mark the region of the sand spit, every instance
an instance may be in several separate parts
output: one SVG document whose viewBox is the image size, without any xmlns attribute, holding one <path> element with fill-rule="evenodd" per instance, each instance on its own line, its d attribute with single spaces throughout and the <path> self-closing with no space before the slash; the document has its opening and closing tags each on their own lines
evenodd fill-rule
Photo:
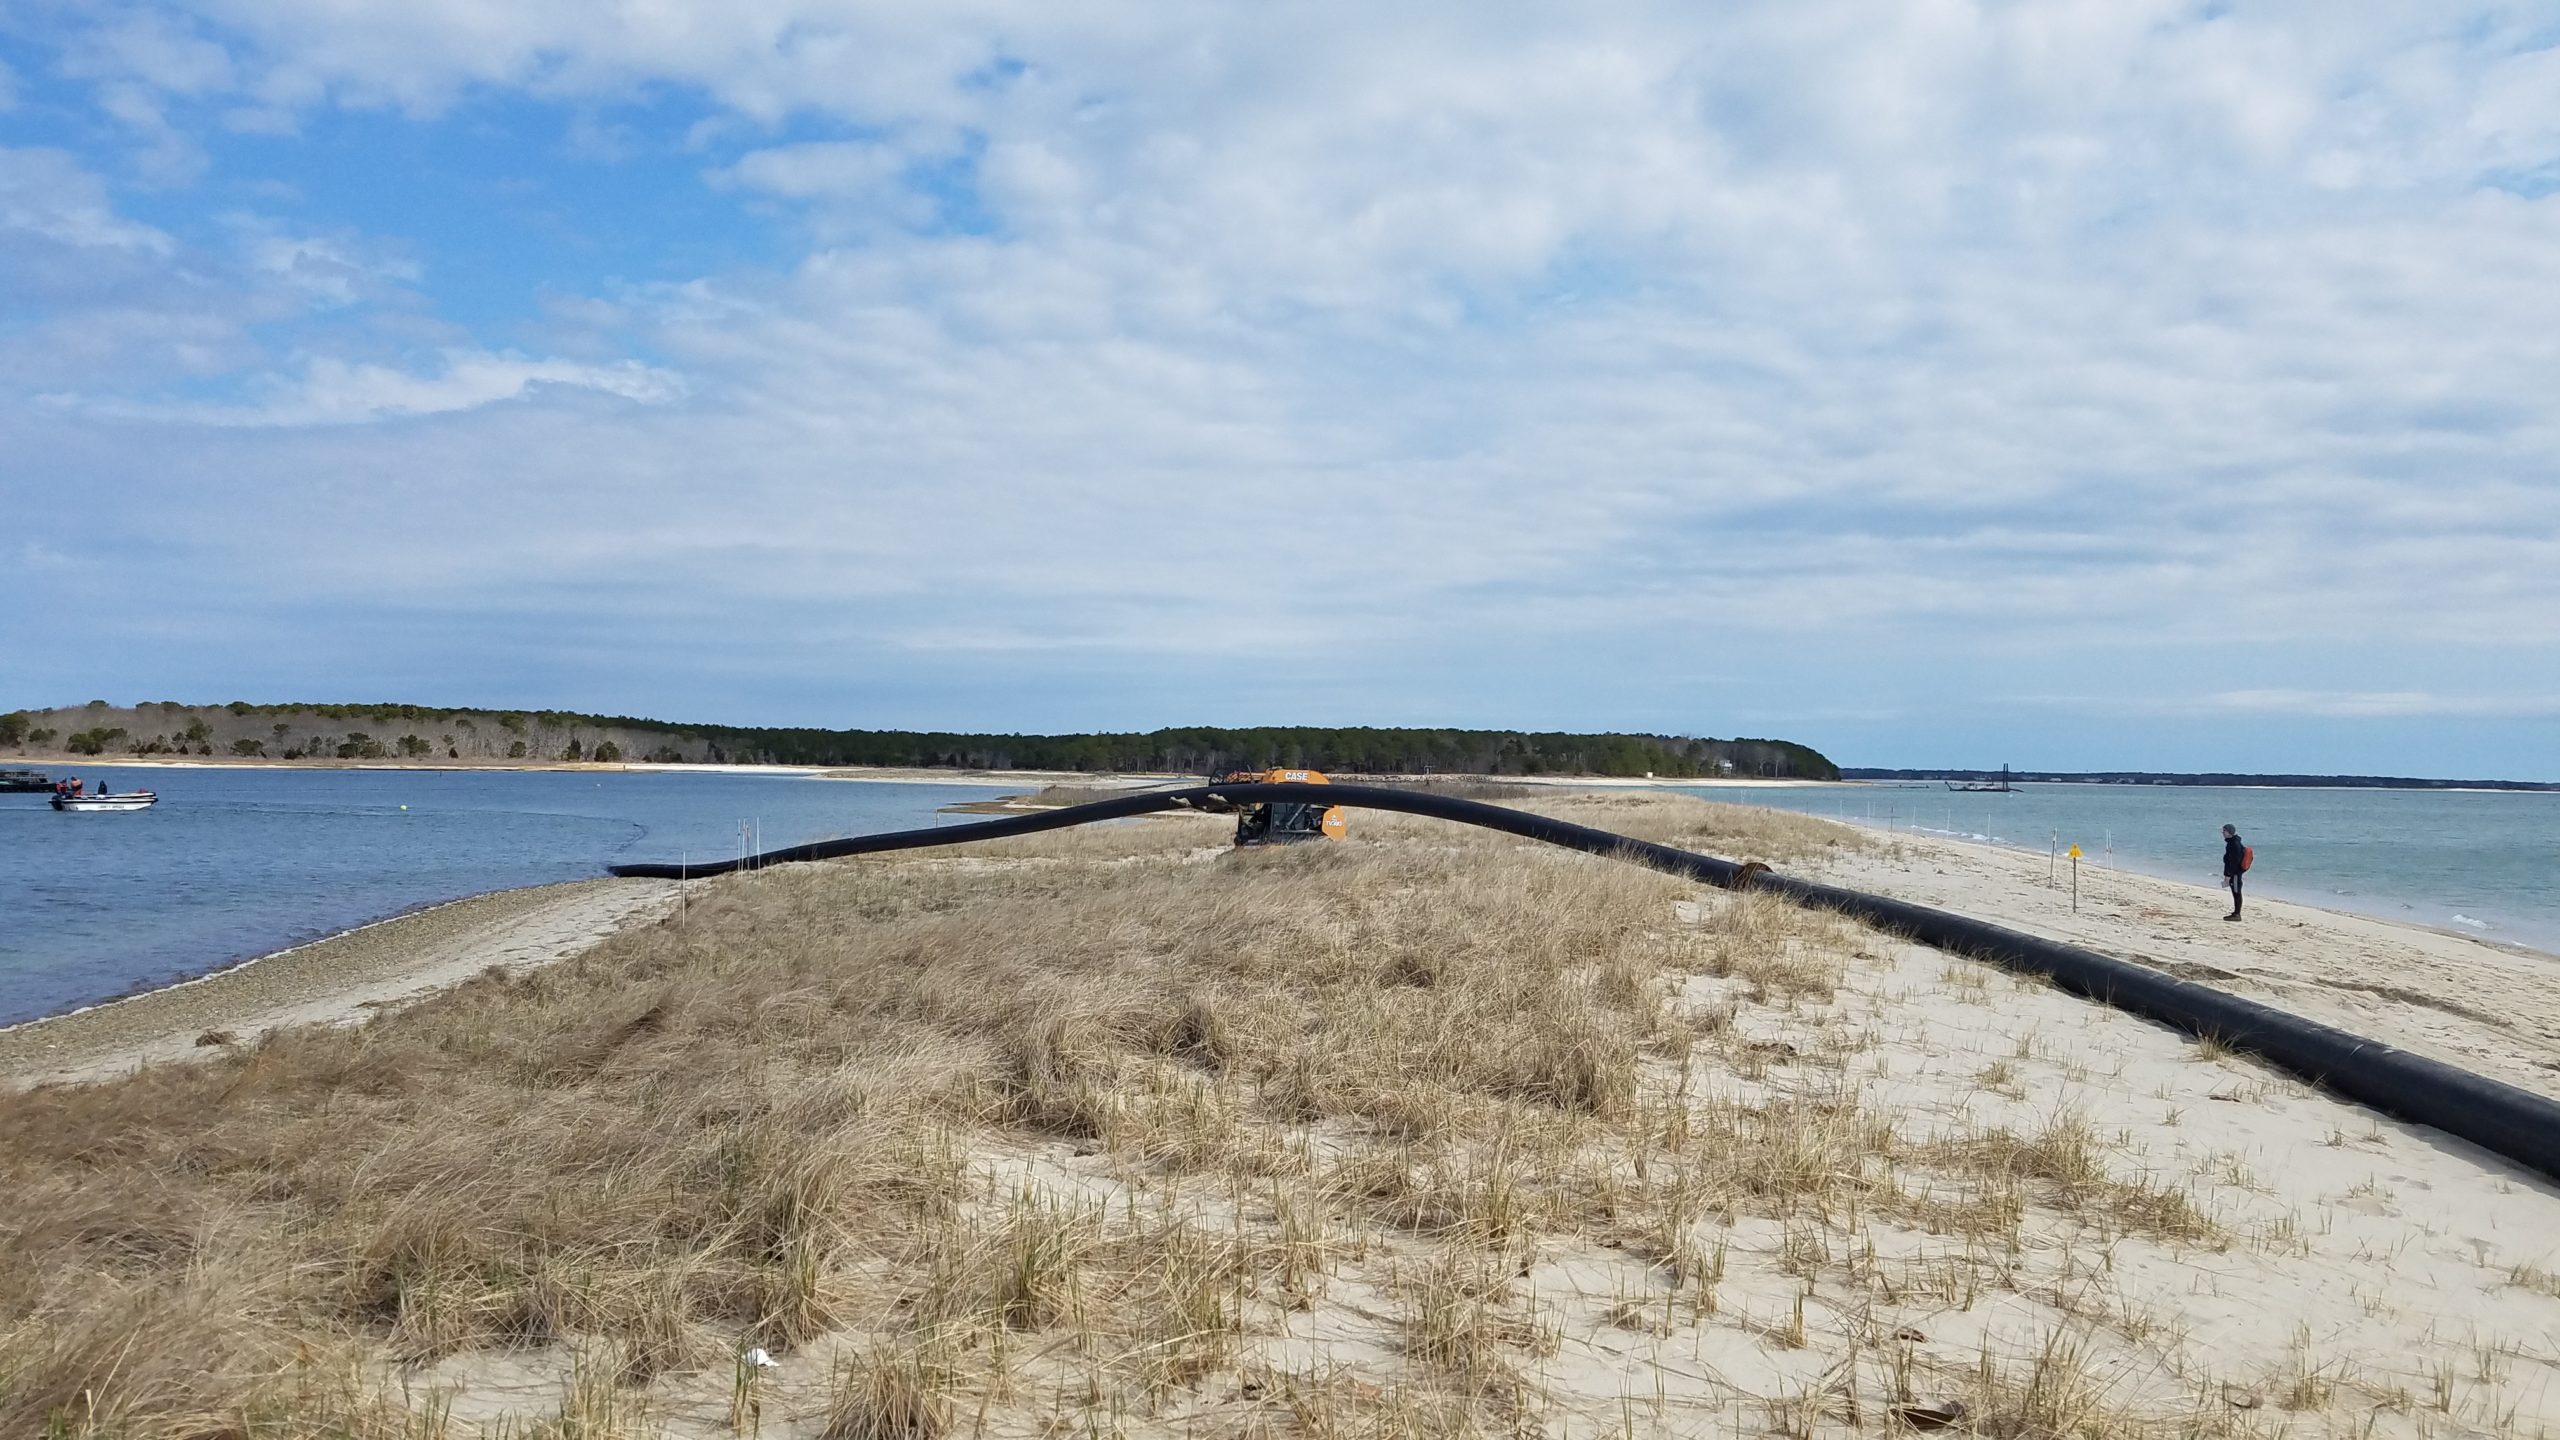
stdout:
<svg viewBox="0 0 2560 1440">
<path fill-rule="evenodd" d="M 145 1064 L 203 1056 L 198 1037 L 224 1032 L 243 1045 L 281 1025 L 345 1023 L 453 984 L 494 966 L 512 970 L 551 963 L 673 903 L 677 887 L 662 881 L 594 880 L 509 890 L 443 904 L 265 956 L 189 982 L 0 1031 L 0 1086 L 102 1078 Z"/>
<path fill-rule="evenodd" d="M 1805 872 L 1813 878 L 1962 913 L 2147 964 L 2547 1095 L 2560 1096 L 2560 958 L 2429 929 L 2252 896 L 2240 923 L 2225 923 L 2229 896 L 2218 889 L 2081 864 L 2078 912 L 2072 912 L 2068 861 L 2051 868 L 2047 857 L 1970 842 L 1897 834 L 1877 847 L 1842 855 Z"/>
<path fill-rule="evenodd" d="M 1883 1436 L 1961 1414 L 1949 1433 L 2040 1439 L 2533 1436 L 2560 1427 L 2560 1189 L 2437 1133 L 2392 1122 L 2153 1024 L 1782 901 L 1410 817 L 1361 815 L 1349 843 L 1225 854 L 1214 815 L 698 881 L 688 905 L 515 979 L 477 977 L 362 1027 L 299 1028 L 200 1064 L 0 1100 L 0 1431 L 170 1440 L 234 1431 L 291 1440 L 943 1436 Z M 1913 847 L 1826 823 L 1655 793 L 1541 797 L 1563 819 L 1802 872 L 1936 873 Z"/>
</svg>

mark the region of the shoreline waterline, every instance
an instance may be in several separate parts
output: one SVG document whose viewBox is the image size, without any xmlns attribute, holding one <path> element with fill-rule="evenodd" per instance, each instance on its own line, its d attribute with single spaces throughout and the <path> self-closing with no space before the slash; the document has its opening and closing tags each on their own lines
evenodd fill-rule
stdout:
<svg viewBox="0 0 2560 1440">
<path fill-rule="evenodd" d="M 2303 898 L 2300 892 L 2280 885 L 2270 888 L 2253 879 L 2243 887 L 2248 903 L 2274 903 L 2309 910 L 2334 917 L 2376 924 L 2416 934 L 2467 942 L 2512 955 L 2560 962 L 2560 949 L 2464 930 L 2332 903 L 2335 897 Z M 2040 858 L 2031 847 L 1965 832 L 1951 832 L 1923 825 L 1890 827 L 1871 821 L 1816 815 L 1892 841 L 1913 838 L 2010 857 Z M 2118 858 L 2101 861 L 2084 853 L 2082 860 L 2090 876 L 2106 874 L 2132 875 L 2194 891 L 2200 898 L 2228 894 L 2220 887 L 2200 884 L 2189 877 Z M 2070 865 L 2067 855 L 2059 863 Z"/>
<path fill-rule="evenodd" d="M 2228 923 L 2229 896 L 2215 887 L 2126 868 L 2083 870 L 2075 887 L 2067 871 L 2051 875 L 2047 856 L 2026 850 L 1907 831 L 1857 827 L 1876 844 L 1830 855 L 1808 868 L 1826 883 L 1995 923 L 2020 932 L 2094 951 L 2395 1046 L 2546 1096 L 2560 1098 L 2560 972 L 2553 955 L 2484 937 L 2252 892 L 2240 923 Z"/>
<path fill-rule="evenodd" d="M 307 1023 L 341 1024 L 439 992 L 492 968 L 533 969 L 568 957 L 675 904 L 683 888 L 675 882 L 632 881 L 606 877 L 514 887 L 432 904 L 223 966 L 213 971 L 0 1029 L 0 1088 L 97 1079 L 148 1064 L 188 1058 L 212 1044 L 252 1044 L 266 1031 Z"/>
<path fill-rule="evenodd" d="M 141 812 L 105 815 L 56 814 L 36 795 L 0 799 L 0 845 L 13 890 L 12 925 L 0 928 L 0 1024 L 37 1019 L 190 978 L 435 904 L 519 887 L 600 877 L 620 859 L 728 857 L 845 834 L 935 825 L 939 806 L 992 793 L 985 784 L 818 784 L 810 773 L 621 773 L 246 769 L 230 767 L 135 769 L 84 766 L 77 774 L 118 791 L 155 790 L 161 803 Z"/>
<path fill-rule="evenodd" d="M 263 953 L 218 962 L 213 968 L 49 1014 L 0 1024 L 0 1040 L 21 1031 L 110 1009 L 157 995 L 206 984 L 249 967 L 459 905 L 515 893 L 555 889 L 587 882 L 568 881 L 506 888 L 425 903 Z"/>
<path fill-rule="evenodd" d="M 1849 786 L 1729 797 L 1747 804 L 1838 821 L 1878 833 L 1925 836 L 1991 846 L 2044 860 L 2077 844 L 2085 865 L 2221 889 L 2221 825 L 2234 823 L 2258 859 L 2247 886 L 2249 899 L 2277 899 L 2423 930 L 2560 956 L 2560 794 L 2535 792 L 2201 787 L 2169 788 L 2035 783 L 2008 793 L 1979 794 Z"/>
</svg>

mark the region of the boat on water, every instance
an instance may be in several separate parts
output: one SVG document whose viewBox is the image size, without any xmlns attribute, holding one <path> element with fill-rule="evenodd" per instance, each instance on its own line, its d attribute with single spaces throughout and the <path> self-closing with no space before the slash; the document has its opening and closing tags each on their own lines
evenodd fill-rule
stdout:
<svg viewBox="0 0 2560 1440">
<path fill-rule="evenodd" d="M 16 768 L 12 769 L 0 769 L 0 793 L 43 793 L 52 790 L 54 782 L 45 772 L 31 769 Z"/>
<path fill-rule="evenodd" d="M 2011 782 L 2009 765 L 2004 764 L 1999 780 L 1994 781 L 1988 780 L 1959 782 L 1952 780 L 1946 781 L 1947 789 L 1963 793 L 2014 793 L 2015 788 Z"/>
<path fill-rule="evenodd" d="M 49 802 L 55 811 L 73 812 L 142 810 L 156 804 L 157 795 L 150 791 L 133 791 L 124 793 L 79 795 L 56 794 Z"/>
</svg>

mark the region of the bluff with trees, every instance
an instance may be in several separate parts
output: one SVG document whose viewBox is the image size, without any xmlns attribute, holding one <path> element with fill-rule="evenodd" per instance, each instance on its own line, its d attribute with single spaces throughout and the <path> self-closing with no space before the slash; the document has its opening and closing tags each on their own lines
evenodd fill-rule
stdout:
<svg viewBox="0 0 2560 1440">
<path fill-rule="evenodd" d="M 275 760 L 688 762 L 1210 774 L 1284 766 L 1357 773 L 1427 773 L 1837 779 L 1839 769 L 1818 751 L 1790 741 L 1629 734 L 1358 727 L 1176 727 L 1141 733 L 1038 735 L 695 725 L 568 712 L 459 709 L 387 704 L 191 704 L 167 701 L 121 706 L 95 700 L 87 705 L 0 713 L 0 749 L 118 758 L 181 755 Z"/>
</svg>

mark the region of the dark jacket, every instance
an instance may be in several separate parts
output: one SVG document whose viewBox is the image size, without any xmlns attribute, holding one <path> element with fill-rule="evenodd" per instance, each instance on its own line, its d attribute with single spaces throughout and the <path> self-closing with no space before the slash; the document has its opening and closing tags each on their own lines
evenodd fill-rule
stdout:
<svg viewBox="0 0 2560 1440">
<path fill-rule="evenodd" d="M 2234 835 L 2226 838 L 2223 862 L 2223 872 L 2226 877 L 2237 876 L 2243 873 L 2245 847 L 2241 837 Z"/>
</svg>

